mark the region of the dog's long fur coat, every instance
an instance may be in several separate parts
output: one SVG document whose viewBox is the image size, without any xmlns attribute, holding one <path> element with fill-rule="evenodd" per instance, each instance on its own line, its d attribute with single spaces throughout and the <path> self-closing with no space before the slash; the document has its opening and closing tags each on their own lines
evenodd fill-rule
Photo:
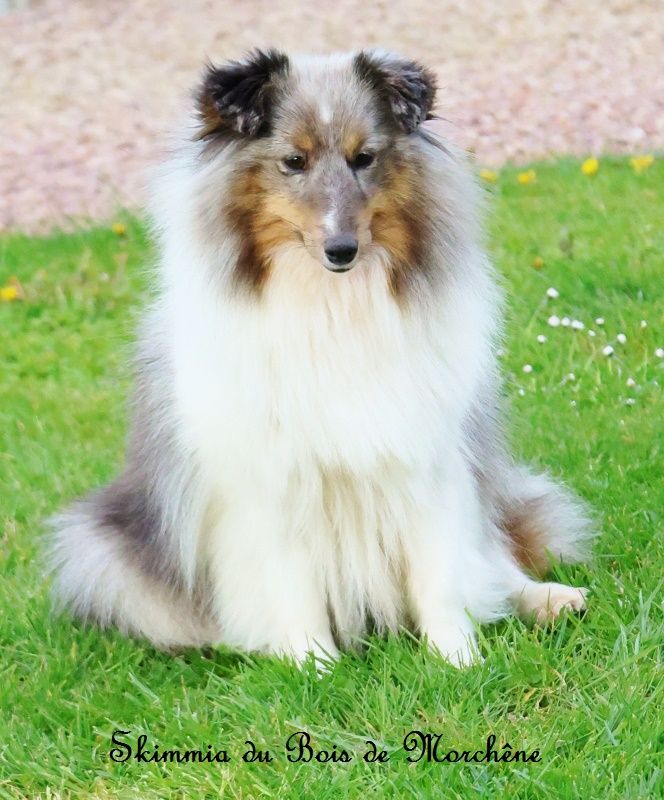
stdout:
<svg viewBox="0 0 664 800">
<path fill-rule="evenodd" d="M 55 519 L 51 553 L 56 596 L 80 615 L 168 646 L 223 643 L 303 658 L 311 650 L 333 656 L 368 630 L 413 629 L 455 664 L 474 657 L 473 620 L 494 620 L 510 610 L 543 618 L 556 616 L 562 607 L 583 608 L 584 590 L 533 580 L 524 570 L 543 573 L 553 558 L 579 558 L 588 529 L 582 507 L 565 489 L 512 463 L 498 425 L 495 347 L 501 298 L 480 239 L 477 189 L 463 157 L 421 125 L 431 113 L 435 89 L 430 73 L 415 63 L 376 51 L 315 59 L 261 52 L 208 71 L 197 95 L 193 133 L 181 144 L 156 183 L 153 208 L 159 242 L 158 296 L 141 329 L 132 427 L 125 470 L 117 480 Z"/>
</svg>

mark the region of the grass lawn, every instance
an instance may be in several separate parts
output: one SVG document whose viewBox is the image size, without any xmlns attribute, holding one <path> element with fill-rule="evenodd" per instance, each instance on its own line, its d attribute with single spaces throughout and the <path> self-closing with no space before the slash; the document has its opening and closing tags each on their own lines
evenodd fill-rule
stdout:
<svg viewBox="0 0 664 800">
<path fill-rule="evenodd" d="M 0 287 L 16 275 L 25 298 L 0 304 L 1 357 L 0 396 L 0 797 L 228 797 L 339 798 L 343 797 L 644 798 L 658 796 L 662 779 L 664 679 L 661 662 L 664 489 L 664 360 L 655 354 L 664 342 L 664 160 L 638 175 L 626 160 L 604 160 L 595 177 L 585 177 L 573 160 L 537 166 L 537 181 L 520 186 L 514 170 L 504 170 L 488 190 L 493 197 L 491 246 L 507 284 L 509 309 L 504 361 L 507 397 L 513 409 L 512 439 L 519 454 L 563 477 L 595 507 L 601 532 L 593 565 L 558 568 L 556 579 L 592 588 L 586 619 L 565 618 L 552 630 L 533 630 L 512 619 L 481 631 L 485 662 L 461 673 L 428 654 L 409 637 L 370 641 L 365 655 L 345 655 L 331 673 L 322 677 L 271 658 L 242 656 L 225 649 L 167 655 L 147 645 L 52 617 L 38 562 L 41 520 L 70 499 L 111 478 L 122 458 L 128 373 L 125 364 L 138 311 L 144 299 L 150 248 L 143 224 L 127 217 L 124 235 L 107 228 L 45 238 L 13 236 L 0 239 Z M 496 735 L 496 747 L 541 751 L 540 762 L 499 764 L 408 763 L 401 741 L 412 728 L 442 734 L 442 751 L 485 749 L 488 734 Z M 213 764 L 114 763 L 108 756 L 115 728 L 147 735 L 149 748 L 228 748 L 233 761 Z M 351 763 L 289 763 L 283 743 L 297 730 L 308 730 L 317 748 L 354 753 Z M 247 739 L 273 753 L 272 763 L 244 763 L 241 758 Z M 368 738 L 391 755 L 388 763 L 365 763 L 361 757 Z M 583 321 L 584 330 L 547 324 L 550 315 Z M 547 299 L 549 286 L 560 294 Z"/>
</svg>

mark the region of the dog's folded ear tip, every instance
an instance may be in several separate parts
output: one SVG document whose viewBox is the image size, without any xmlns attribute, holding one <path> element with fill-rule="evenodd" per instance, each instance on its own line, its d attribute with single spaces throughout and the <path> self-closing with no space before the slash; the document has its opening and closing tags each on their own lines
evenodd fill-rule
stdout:
<svg viewBox="0 0 664 800">
<path fill-rule="evenodd" d="M 354 57 L 354 68 L 357 76 L 368 83 L 386 102 L 393 120 L 402 131 L 408 134 L 414 132 L 420 124 L 430 117 L 434 103 L 437 88 L 435 75 L 431 70 L 415 61 L 387 52 L 376 50 L 362 50 Z"/>
<path fill-rule="evenodd" d="M 196 95 L 196 105 L 202 125 L 201 139 L 216 132 L 232 132 L 252 136 L 258 135 L 268 125 L 274 90 L 272 79 L 277 74 L 286 74 L 289 68 L 289 59 L 286 54 L 275 49 L 254 49 L 241 59 L 217 64 L 206 58 L 201 84 Z"/>
</svg>

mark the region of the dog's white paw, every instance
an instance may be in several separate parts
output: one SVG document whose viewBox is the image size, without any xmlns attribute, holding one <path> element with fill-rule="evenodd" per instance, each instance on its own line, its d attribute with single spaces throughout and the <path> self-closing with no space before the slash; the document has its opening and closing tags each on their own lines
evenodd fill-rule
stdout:
<svg viewBox="0 0 664 800">
<path fill-rule="evenodd" d="M 482 662 L 482 657 L 479 653 L 474 635 L 460 628 L 455 628 L 450 626 L 427 632 L 427 640 L 430 648 L 440 655 L 451 664 L 458 668 L 464 668 Z"/>
<path fill-rule="evenodd" d="M 303 635 L 299 636 L 289 637 L 282 642 L 272 644 L 266 649 L 269 654 L 294 661 L 299 668 L 312 656 L 315 660 L 317 669 L 321 672 L 329 671 L 331 662 L 336 661 L 339 656 L 338 650 L 332 639 L 327 637 L 321 640 Z"/>
<path fill-rule="evenodd" d="M 580 587 L 573 587 L 556 583 L 533 583 L 525 588 L 518 602 L 518 611 L 524 616 L 533 618 L 538 625 L 545 625 L 551 623 L 564 611 L 570 611 L 579 612 L 585 610 L 588 589 Z"/>
</svg>

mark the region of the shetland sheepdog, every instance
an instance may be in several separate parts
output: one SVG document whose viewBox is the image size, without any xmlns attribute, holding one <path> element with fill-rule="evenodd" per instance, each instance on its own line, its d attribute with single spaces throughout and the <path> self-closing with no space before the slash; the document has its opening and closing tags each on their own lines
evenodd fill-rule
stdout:
<svg viewBox="0 0 664 800">
<path fill-rule="evenodd" d="M 412 630 L 454 665 L 468 664 L 478 655 L 473 625 L 513 612 L 545 622 L 566 609 L 584 609 L 586 590 L 537 580 L 556 560 L 582 558 L 591 532 L 583 504 L 545 475 L 532 473 L 511 459 L 502 434 L 496 345 L 500 332 L 501 293 L 482 243 L 480 193 L 464 156 L 430 129 L 436 87 L 432 72 L 412 61 L 379 50 L 313 58 L 258 51 L 241 60 L 207 68 L 194 97 L 186 132 L 155 180 L 152 213 L 159 251 L 156 300 L 144 316 L 136 359 L 131 431 L 124 470 L 114 482 L 75 504 L 52 521 L 50 557 L 56 598 L 80 617 L 118 628 L 165 648 L 218 643 L 292 657 L 330 659 L 371 631 Z"/>
</svg>

